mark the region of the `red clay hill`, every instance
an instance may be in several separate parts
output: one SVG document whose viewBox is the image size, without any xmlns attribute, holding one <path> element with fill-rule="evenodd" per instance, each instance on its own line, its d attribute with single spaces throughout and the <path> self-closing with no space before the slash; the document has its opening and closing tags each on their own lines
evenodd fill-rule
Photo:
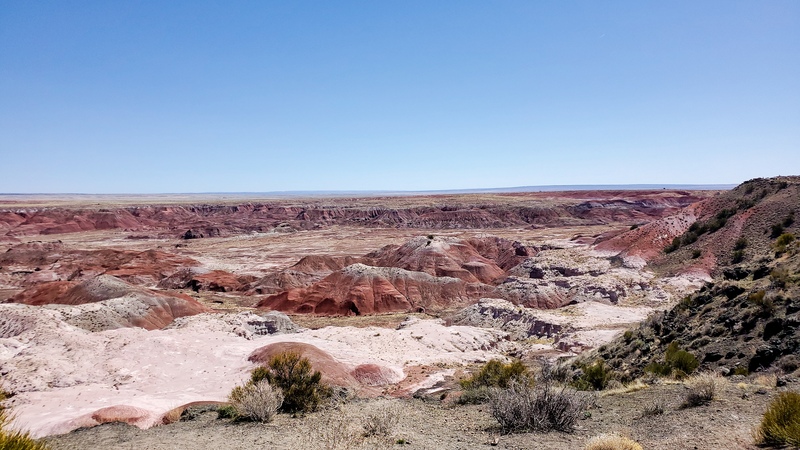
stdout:
<svg viewBox="0 0 800 450">
<path fill-rule="evenodd" d="M 507 266 L 526 255 L 535 254 L 535 249 L 526 247 L 519 242 L 493 237 L 467 240 L 429 236 L 416 238 L 399 247 L 389 246 L 365 256 L 362 260 L 371 264 L 356 263 L 337 270 L 307 287 L 297 287 L 269 296 L 258 303 L 257 307 L 295 313 L 309 313 L 327 315 L 354 315 L 401 311 L 421 311 L 431 309 L 439 309 L 471 303 L 482 297 L 496 295 L 495 284 L 503 280 L 506 273 L 491 256 Z M 336 261 L 325 261 L 324 268 L 336 268 Z M 320 264 L 312 264 L 313 268 L 321 269 Z"/>
</svg>

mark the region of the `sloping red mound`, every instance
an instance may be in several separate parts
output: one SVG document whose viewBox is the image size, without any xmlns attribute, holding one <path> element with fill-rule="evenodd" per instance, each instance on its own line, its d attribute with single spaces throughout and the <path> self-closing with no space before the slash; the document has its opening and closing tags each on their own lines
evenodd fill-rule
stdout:
<svg viewBox="0 0 800 450">
<path fill-rule="evenodd" d="M 70 312 L 70 317 L 66 319 L 69 323 L 94 331 L 133 326 L 150 330 L 163 328 L 171 323 L 175 318 L 194 315 L 212 311 L 190 297 L 182 294 L 150 290 L 131 285 L 119 279 L 106 275 L 102 275 L 80 283 L 68 282 L 55 282 L 45 283 L 26 290 L 7 300 L 13 303 L 23 303 L 33 305 L 61 304 L 78 306 L 91 303 L 103 303 L 101 308 L 85 309 L 79 308 Z"/>
<path fill-rule="evenodd" d="M 151 411 L 128 405 L 115 405 L 99 409 L 99 410 L 79 417 L 69 422 L 66 427 L 69 431 L 79 428 L 88 428 L 107 423 L 123 423 L 136 426 L 140 428 L 146 428 L 154 425 L 157 420 L 157 416 Z"/>
<path fill-rule="evenodd" d="M 411 240 L 399 248 L 377 253 L 376 265 L 384 267 L 396 267 L 412 271 L 423 272 L 438 277 L 451 277 L 460 279 L 467 282 L 475 282 L 490 283 L 505 276 L 505 271 L 493 261 L 481 255 L 469 242 L 454 238 L 426 237 L 419 237 Z"/>
<path fill-rule="evenodd" d="M 101 274 L 111 275 L 138 284 L 155 285 L 161 280 L 173 274 L 182 268 L 200 266 L 199 262 L 192 259 L 157 250 L 139 251 L 106 249 L 100 250 L 74 250 L 59 242 L 32 242 L 16 245 L 0 255 L 0 266 L 14 266 L 32 271 L 39 270 L 44 273 L 48 273 L 58 280 L 79 280 Z"/>
<path fill-rule="evenodd" d="M 256 307 L 295 313 L 310 313 L 324 315 L 356 315 L 400 311 L 419 311 L 432 308 L 464 304 L 495 292 L 493 287 L 478 283 L 467 283 L 462 280 L 451 278 L 437 278 L 422 272 L 414 272 L 395 268 L 366 266 L 362 264 L 355 264 L 332 274 L 307 288 L 294 289 L 265 298 Z"/>
<path fill-rule="evenodd" d="M 385 386 L 391 384 L 394 380 L 395 375 L 389 368 L 374 364 L 363 364 L 356 367 L 350 374 L 361 384 L 367 386 Z"/>
<path fill-rule="evenodd" d="M 10 303 L 20 303 L 37 306 L 55 303 L 57 299 L 64 297 L 68 291 L 78 285 L 78 282 L 62 281 L 55 281 L 37 285 L 27 289 L 19 293 L 6 301 Z"/>
<path fill-rule="evenodd" d="M 248 358 L 251 362 L 263 365 L 268 364 L 271 358 L 278 354 L 286 352 L 291 352 L 299 354 L 300 356 L 308 359 L 314 370 L 319 371 L 322 375 L 323 381 L 332 385 L 344 387 L 355 387 L 359 385 L 358 381 L 351 375 L 347 367 L 329 354 L 310 344 L 293 342 L 279 342 L 264 346 L 252 352 Z"/>
</svg>

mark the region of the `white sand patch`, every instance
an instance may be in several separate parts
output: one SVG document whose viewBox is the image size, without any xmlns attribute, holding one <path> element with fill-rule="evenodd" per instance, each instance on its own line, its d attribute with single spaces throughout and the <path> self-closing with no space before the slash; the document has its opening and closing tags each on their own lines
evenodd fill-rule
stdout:
<svg viewBox="0 0 800 450">
<path fill-rule="evenodd" d="M 91 333 L 62 322 L 56 313 L 46 309 L 21 305 L 0 305 L 0 371 L 6 374 L 6 388 L 17 393 L 12 403 L 17 424 L 38 436 L 68 432 L 81 425 L 79 419 L 102 408 L 118 405 L 127 405 L 145 410 L 151 414 L 136 425 L 143 426 L 155 424 L 163 413 L 175 407 L 194 401 L 224 401 L 232 388 L 246 379 L 253 366 L 246 358 L 256 349 L 275 342 L 302 342 L 316 346 L 351 368 L 361 364 L 377 364 L 389 367 L 396 373 L 395 381 L 403 380 L 403 366 L 438 363 L 463 363 L 489 360 L 504 343 L 505 332 L 467 327 L 446 327 L 439 321 L 412 319 L 400 329 L 332 327 L 292 334 L 245 338 L 223 329 L 212 315 L 204 315 L 209 325 L 205 330 L 198 326 L 152 331 L 130 328 Z"/>
</svg>

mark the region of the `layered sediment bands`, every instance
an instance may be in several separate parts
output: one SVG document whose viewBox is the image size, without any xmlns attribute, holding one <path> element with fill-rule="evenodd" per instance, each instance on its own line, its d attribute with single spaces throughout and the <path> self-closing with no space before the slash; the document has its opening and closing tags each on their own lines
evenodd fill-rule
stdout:
<svg viewBox="0 0 800 450">
<path fill-rule="evenodd" d="M 488 284 L 506 274 L 493 260 L 484 257 L 473 247 L 465 241 L 453 238 L 444 238 L 432 236 L 415 238 L 398 248 L 372 254 L 377 257 L 375 265 L 385 267 L 396 267 L 411 271 L 422 272 L 438 277 L 448 277 L 457 278 L 469 283 L 479 282 Z"/>
<path fill-rule="evenodd" d="M 58 242 L 31 242 L 13 246 L 4 253 L 0 253 L 0 266 L 5 269 L 0 274 L 4 283 L 14 286 L 25 287 L 48 281 L 80 281 L 101 274 L 110 275 L 137 284 L 154 286 L 163 279 L 172 275 L 184 268 L 200 266 L 199 261 L 158 250 L 137 251 L 108 249 L 98 250 L 76 250 Z"/>
<path fill-rule="evenodd" d="M 0 234 L 10 237 L 69 233 L 100 230 L 150 231 L 173 237 L 194 238 L 223 236 L 241 233 L 301 230 L 333 225 L 356 225 L 377 227 L 428 228 L 434 229 L 497 228 L 516 226 L 543 225 L 549 226 L 644 221 L 660 218 L 701 199 L 706 193 L 675 191 L 581 191 L 579 192 L 496 194 L 465 196 L 437 196 L 293 201 L 283 200 L 267 203 L 249 203 L 238 205 L 165 205 L 103 209 L 54 207 L 38 208 L 21 208 L 0 210 Z"/>
<path fill-rule="evenodd" d="M 176 318 L 210 312 L 210 310 L 186 295 L 151 290 L 131 285 L 119 279 L 106 275 L 102 275 L 80 283 L 68 282 L 51 282 L 30 288 L 9 299 L 9 303 L 20 303 L 30 305 L 60 305 L 50 307 L 60 312 L 65 322 L 90 331 L 99 331 L 118 328 L 133 327 L 141 327 L 149 330 L 162 328 L 168 325 Z"/>
<path fill-rule="evenodd" d="M 462 305 L 494 293 L 495 289 L 491 286 L 479 283 L 469 283 L 457 278 L 447 277 L 435 277 L 426 273 L 388 267 L 374 267 L 361 264 L 354 264 L 332 274 L 307 288 L 294 289 L 268 297 L 258 303 L 257 307 L 295 313 L 310 313 L 324 315 L 356 315 L 400 311 L 422 311 L 432 308 L 439 308 L 455 305 Z"/>
</svg>

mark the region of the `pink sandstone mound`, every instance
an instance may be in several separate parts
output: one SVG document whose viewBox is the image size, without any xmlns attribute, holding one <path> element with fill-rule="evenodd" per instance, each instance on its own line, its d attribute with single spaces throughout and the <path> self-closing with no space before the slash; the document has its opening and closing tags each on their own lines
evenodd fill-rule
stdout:
<svg viewBox="0 0 800 450">
<path fill-rule="evenodd" d="M 307 288 L 294 289 L 268 297 L 257 304 L 257 308 L 270 309 L 293 313 L 308 313 L 324 315 L 353 315 L 370 314 L 397 311 L 422 311 L 432 308 L 440 308 L 452 305 L 463 305 L 495 292 L 493 287 L 479 283 L 467 283 L 460 279 L 448 277 L 435 277 L 423 272 L 415 272 L 391 267 L 373 267 L 360 264 L 354 264 L 332 274 Z"/>
</svg>

